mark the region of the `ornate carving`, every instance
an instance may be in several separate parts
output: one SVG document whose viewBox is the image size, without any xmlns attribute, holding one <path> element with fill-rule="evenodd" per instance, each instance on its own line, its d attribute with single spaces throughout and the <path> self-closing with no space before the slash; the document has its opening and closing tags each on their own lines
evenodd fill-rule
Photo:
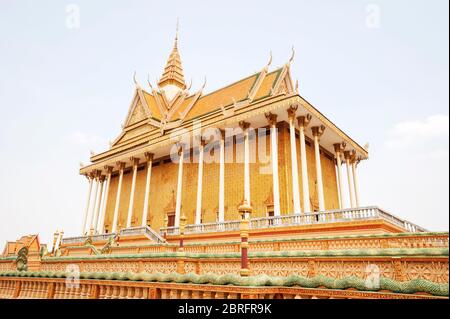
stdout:
<svg viewBox="0 0 450 319">
<path fill-rule="evenodd" d="M 28 269 L 28 248 L 24 247 L 19 250 L 16 260 L 16 269 L 19 271 L 27 271 Z"/>
<path fill-rule="evenodd" d="M 305 114 L 307 115 L 297 117 L 298 123 L 300 127 L 306 128 L 309 124 L 312 118 L 312 115 L 310 114 Z"/>
</svg>

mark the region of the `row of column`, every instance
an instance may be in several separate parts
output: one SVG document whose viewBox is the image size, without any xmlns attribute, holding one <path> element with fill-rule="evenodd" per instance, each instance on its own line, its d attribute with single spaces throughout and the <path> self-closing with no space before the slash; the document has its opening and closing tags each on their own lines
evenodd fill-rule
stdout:
<svg viewBox="0 0 450 319">
<path fill-rule="evenodd" d="M 110 183 L 113 167 L 106 165 L 107 176 L 102 176 L 98 170 L 87 177 L 89 181 L 88 195 L 82 229 L 84 235 L 104 232 L 104 226 L 106 211 L 106 205 L 108 198 Z M 149 153 L 145 153 L 145 157 L 147 161 L 147 168 L 146 183 L 142 216 L 142 222 L 141 226 L 147 226 L 148 209 L 150 188 L 151 173 L 153 158 L 153 154 Z M 118 162 L 117 165 L 119 169 L 119 177 L 111 232 L 116 233 L 118 226 L 119 211 L 121 200 L 122 186 L 125 167 L 125 162 Z M 132 218 L 136 185 L 137 170 L 139 162 L 138 158 L 131 158 L 132 166 L 132 180 L 126 225 L 127 228 L 131 227 Z M 87 227 L 88 216 L 90 216 L 89 227 Z M 93 195 L 92 192 L 93 184 L 95 183 Z M 106 186 L 103 191 L 103 186 L 106 181 Z M 100 187 L 100 192 L 97 191 Z M 94 198 L 94 203 L 91 202 Z"/>
<path fill-rule="evenodd" d="M 313 117 L 309 114 L 302 116 L 296 117 L 296 112 L 299 106 L 295 105 L 288 109 L 289 126 L 290 136 L 291 154 L 294 213 L 301 214 L 301 204 L 299 187 L 295 120 L 297 119 L 299 126 L 300 151 L 301 165 L 301 171 L 303 190 L 303 204 L 304 212 L 311 212 L 309 187 L 309 183 L 306 153 L 305 130 Z M 280 205 L 278 158 L 277 114 L 268 113 L 266 116 L 270 127 L 271 159 L 273 182 L 274 216 L 281 216 Z M 324 192 L 320 151 L 320 139 L 326 129 L 323 125 L 311 127 L 312 135 L 313 135 L 319 211 L 325 211 L 325 207 Z M 244 203 L 250 205 L 251 202 L 250 195 L 249 137 L 248 130 L 251 124 L 242 120 L 239 124 L 243 131 L 244 145 Z M 219 155 L 219 222 L 224 222 L 224 131 L 221 129 L 221 135 Z M 195 224 L 201 224 L 203 161 L 204 142 L 200 137 L 197 194 L 197 201 L 195 219 Z M 348 174 L 350 174 L 349 165 L 351 165 L 353 178 L 351 187 L 352 207 L 359 207 L 359 202 L 357 188 L 356 165 L 354 160 L 347 156 L 351 152 L 345 151 L 344 154 L 347 162 Z M 179 227 L 179 219 L 181 212 L 182 171 L 183 161 L 179 160 L 179 168 L 175 222 L 175 226 Z M 341 198 L 342 186 L 340 168 L 341 162 L 337 160 L 339 185 L 338 188 L 341 208 L 343 208 L 343 202 Z M 180 148 L 180 154 L 184 152 L 182 146 Z"/>
<path fill-rule="evenodd" d="M 340 143 L 333 144 L 335 153 L 337 175 L 336 173 L 337 180 L 339 197 L 340 207 L 343 208 L 352 208 L 359 207 L 359 200 L 358 181 L 356 171 L 356 167 L 359 162 L 354 151 L 345 151 L 345 142 Z M 344 159 L 346 167 L 347 176 L 347 180 L 349 199 L 348 203 L 345 202 L 344 195 L 344 188 L 342 174 L 342 158 Z"/>
<path fill-rule="evenodd" d="M 308 171 L 306 153 L 305 130 L 313 117 L 309 114 L 296 117 L 297 105 L 293 105 L 288 110 L 291 153 L 293 205 L 295 214 L 302 214 L 299 186 L 295 119 L 298 123 L 301 169 L 303 212 L 311 212 Z M 89 187 L 87 203 L 83 225 L 83 233 L 86 234 L 88 230 L 99 233 L 103 232 L 106 204 L 109 191 L 109 185 L 111 177 L 112 167 L 107 167 L 106 177 L 96 173 L 89 177 Z M 340 207 L 344 208 L 342 174 L 341 169 L 343 156 L 346 162 L 350 199 L 350 208 L 359 206 L 358 184 L 356 173 L 356 162 L 354 153 L 345 150 L 345 143 L 334 144 L 336 156 L 337 177 Z M 281 216 L 278 165 L 277 115 L 269 112 L 266 116 L 270 128 L 271 160 L 273 180 L 274 216 Z M 310 128 L 313 135 L 319 211 L 325 211 L 325 206 L 320 151 L 320 139 L 325 130 L 325 126 L 315 126 Z M 250 193 L 250 176 L 249 133 L 250 123 L 241 120 L 239 124 L 243 131 L 244 145 L 244 202 L 251 205 Z M 218 222 L 224 221 L 225 155 L 225 132 L 221 129 L 221 138 L 219 144 L 219 195 Z M 200 136 L 199 141 L 199 156 L 196 209 L 195 214 L 195 224 L 201 224 L 203 176 L 203 157 L 205 142 Z M 181 212 L 182 186 L 184 154 L 184 144 L 178 144 L 179 161 L 175 210 L 175 227 L 179 227 Z M 142 220 L 142 226 L 146 226 L 147 219 L 153 154 L 145 153 L 147 164 L 147 171 Z M 117 231 L 122 186 L 125 163 L 118 161 L 119 173 L 119 178 L 112 225 L 112 233 Z M 131 157 L 132 167 L 132 180 L 126 227 L 131 227 L 135 192 L 137 171 L 139 160 Z M 92 201 L 91 195 L 94 183 L 94 204 L 90 205 Z M 87 229 L 87 217 L 91 209 L 89 228 Z M 103 191 L 103 185 L 106 180 L 106 187 Z"/>
</svg>

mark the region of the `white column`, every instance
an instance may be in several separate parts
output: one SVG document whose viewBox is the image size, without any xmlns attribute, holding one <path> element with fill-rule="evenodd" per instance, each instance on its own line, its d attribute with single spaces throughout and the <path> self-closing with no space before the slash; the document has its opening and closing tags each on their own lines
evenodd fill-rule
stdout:
<svg viewBox="0 0 450 319">
<path fill-rule="evenodd" d="M 116 198 L 114 214 L 112 228 L 112 233 L 115 233 L 117 230 L 117 226 L 119 214 L 120 201 L 121 195 L 121 191 L 123 178 L 123 174 L 125 166 L 125 163 L 121 162 L 117 164 L 119 164 L 119 178 L 117 191 Z"/>
<path fill-rule="evenodd" d="M 302 178 L 303 196 L 303 200 L 304 212 L 311 212 L 310 203 L 309 186 L 309 182 L 307 164 L 306 149 L 305 138 L 305 134 L 304 130 L 308 125 L 311 119 L 311 115 L 309 114 L 305 116 L 298 116 L 299 130 L 300 147 L 301 167 Z"/>
<path fill-rule="evenodd" d="M 94 233 L 97 233 L 97 228 L 100 212 L 102 201 L 103 190 L 104 182 L 104 177 L 100 175 L 99 180 L 100 189 L 99 191 L 98 200 L 96 204 L 94 221 L 92 226 L 91 229 L 93 229 Z"/>
<path fill-rule="evenodd" d="M 322 135 L 325 128 L 322 126 L 321 126 L 312 127 L 313 136 L 314 138 L 315 158 L 316 165 L 317 185 L 319 205 L 319 211 L 325 211 L 324 193 L 323 188 L 323 184 L 321 164 L 319 140 L 321 135 Z"/>
<path fill-rule="evenodd" d="M 201 220 L 202 200 L 202 190 L 203 170 L 204 148 L 204 142 L 202 138 L 200 136 L 199 151 L 199 155 L 198 172 L 197 193 L 196 211 L 195 216 L 195 224 L 197 225 L 201 224 Z"/>
<path fill-rule="evenodd" d="M 268 119 L 270 127 L 271 147 L 271 162 L 272 166 L 273 186 L 274 211 L 274 216 L 281 216 L 280 205 L 279 180 L 278 161 L 278 152 L 277 129 L 276 125 L 277 121 L 277 115 L 269 113 L 270 114 L 266 114 L 266 118 Z"/>
<path fill-rule="evenodd" d="M 177 190 L 176 200 L 175 215 L 175 227 L 179 227 L 180 222 L 181 210 L 182 189 L 183 168 L 184 154 L 184 150 L 183 145 L 181 145 L 178 151 L 179 157 L 179 167 L 178 171 Z"/>
<path fill-rule="evenodd" d="M 356 207 L 360 207 L 359 196 L 359 192 L 358 181 L 356 171 L 356 160 L 352 160 L 352 164 L 351 162 L 352 168 L 353 180 L 355 196 L 355 203 Z"/>
<path fill-rule="evenodd" d="M 351 174 L 350 159 L 351 157 L 350 152 L 346 151 L 345 153 L 344 151 L 345 160 L 346 162 L 347 176 L 349 190 L 350 202 L 350 207 L 353 208 L 355 207 L 354 192 L 354 188 Z"/>
<path fill-rule="evenodd" d="M 87 220 L 89 212 L 91 195 L 92 187 L 94 178 L 90 176 L 86 176 L 89 182 L 89 185 L 87 199 L 86 204 L 84 217 L 83 222 L 82 231 L 82 235 L 85 235 L 86 233 L 86 228 Z"/>
<path fill-rule="evenodd" d="M 294 211 L 295 214 L 301 214 L 300 196 L 299 191 L 298 168 L 297 156 L 295 136 L 295 126 L 294 122 L 295 118 L 295 113 L 298 107 L 296 104 L 295 106 L 291 106 L 288 110 L 289 125 L 290 131 L 291 158 L 292 184 Z"/>
<path fill-rule="evenodd" d="M 340 209 L 343 209 L 345 205 L 344 206 L 343 191 L 343 186 L 341 165 L 341 154 L 344 148 L 342 143 L 335 143 L 334 146 L 336 160 L 337 172 L 337 177 L 338 191 L 339 197 Z"/>
<path fill-rule="evenodd" d="M 241 121 L 243 122 L 240 122 L 240 126 L 243 131 L 244 141 L 244 202 L 251 206 L 250 187 L 250 167 L 249 146 L 249 139 L 248 128 L 250 127 L 250 123 Z"/>
<path fill-rule="evenodd" d="M 106 184 L 101 211 L 101 216 L 99 220 L 99 222 L 97 226 L 97 232 L 100 234 L 104 233 L 104 225 L 106 213 L 106 209 L 109 192 L 112 172 L 112 167 L 108 166 L 104 166 L 107 171 L 106 180 L 105 179 Z"/>
<path fill-rule="evenodd" d="M 141 226 L 147 226 L 148 211 L 150 192 L 151 178 L 152 164 L 154 155 L 151 153 L 145 153 L 145 156 L 147 160 L 147 170 L 146 183 L 144 200 L 144 204 L 142 218 Z"/>
<path fill-rule="evenodd" d="M 93 228 L 94 226 L 93 221 L 94 223 L 94 218 L 96 211 L 97 204 L 98 200 L 99 177 L 98 174 L 95 178 L 94 197 L 94 204 L 91 211 L 90 215 L 89 232 L 93 232 Z"/>
<path fill-rule="evenodd" d="M 140 160 L 136 158 L 132 158 L 130 159 L 133 165 L 133 171 L 132 182 L 131 187 L 129 204 L 128 211 L 126 228 L 130 228 L 132 219 L 134 204 L 135 191 L 136 181 L 137 172 L 139 161 Z"/>
<path fill-rule="evenodd" d="M 219 168 L 219 222 L 223 222 L 224 220 L 224 196 L 225 174 L 225 131 L 221 130 L 220 148 L 219 153 L 219 163 L 220 161 Z"/>
</svg>

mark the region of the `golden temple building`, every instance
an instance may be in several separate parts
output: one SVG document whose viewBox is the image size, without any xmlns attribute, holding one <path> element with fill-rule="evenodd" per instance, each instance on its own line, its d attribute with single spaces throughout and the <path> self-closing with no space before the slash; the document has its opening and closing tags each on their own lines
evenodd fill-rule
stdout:
<svg viewBox="0 0 450 319">
<path fill-rule="evenodd" d="M 179 49 L 177 32 L 168 60 L 158 81 L 144 88 L 134 75 L 135 88 L 121 131 L 106 150 L 96 154 L 91 153 L 90 164 L 80 167 L 80 174 L 86 177 L 88 192 L 79 235 L 75 237 L 64 237 L 62 232 L 55 233 L 51 252 L 39 242 L 36 235 L 7 243 L 0 261 L 0 298 L 216 298 L 448 298 L 448 233 L 431 232 L 374 206 L 361 205 L 357 168 L 369 158 L 368 147 L 361 146 L 300 95 L 298 83 L 292 82 L 291 69 L 295 51 L 283 67 L 272 68 L 272 58 L 256 73 L 211 92 L 205 92 L 206 81 L 197 91 L 186 83 Z M 75 266 L 79 280 L 77 288 L 68 287 L 65 279 Z"/>
</svg>

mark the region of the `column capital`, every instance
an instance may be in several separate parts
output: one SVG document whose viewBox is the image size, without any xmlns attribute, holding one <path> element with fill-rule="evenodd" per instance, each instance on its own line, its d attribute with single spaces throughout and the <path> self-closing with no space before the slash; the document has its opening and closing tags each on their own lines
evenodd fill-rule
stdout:
<svg viewBox="0 0 450 319">
<path fill-rule="evenodd" d="M 334 150 L 337 153 L 341 153 L 345 150 L 346 144 L 344 141 L 340 143 L 337 143 L 333 144 Z"/>
<path fill-rule="evenodd" d="M 270 113 L 265 113 L 265 116 L 270 126 L 276 126 L 277 122 L 277 117 L 279 117 L 275 114 L 268 112 Z"/>
<path fill-rule="evenodd" d="M 118 165 L 119 170 L 124 170 L 126 163 L 124 162 L 119 161 L 117 162 L 116 163 L 117 167 Z"/>
<path fill-rule="evenodd" d="M 105 165 L 104 168 L 106 170 L 107 174 L 111 174 L 113 170 L 113 167 L 111 166 Z"/>
<path fill-rule="evenodd" d="M 245 131 L 250 127 L 250 123 L 249 122 L 241 121 L 239 123 L 239 127 L 244 131 Z"/>
<path fill-rule="evenodd" d="M 153 161 L 154 157 L 154 154 L 149 152 L 145 152 L 144 155 L 147 161 Z"/>
<path fill-rule="evenodd" d="M 352 150 L 351 152 L 350 150 L 350 162 L 353 164 L 354 163 L 358 164 L 360 160 L 360 157 L 357 157 L 356 154 L 356 150 Z"/>
<path fill-rule="evenodd" d="M 312 116 L 311 114 L 307 114 L 302 116 L 297 117 L 298 123 L 300 127 L 306 128 L 309 124 L 312 118 Z"/>
<path fill-rule="evenodd" d="M 221 139 L 225 139 L 225 135 L 226 133 L 224 129 L 217 129 L 219 130 Z"/>
<path fill-rule="evenodd" d="M 199 135 L 195 135 L 195 139 L 198 141 L 201 146 L 205 146 L 206 142 L 206 141 L 202 134 L 197 134 Z"/>
<path fill-rule="evenodd" d="M 92 178 L 98 179 L 100 177 L 101 173 L 101 171 L 99 170 L 93 170 L 91 173 Z"/>
<path fill-rule="evenodd" d="M 139 158 L 131 157 L 130 158 L 130 162 L 131 162 L 133 166 L 137 166 L 139 163 Z"/>
<path fill-rule="evenodd" d="M 293 123 L 295 120 L 296 115 L 296 111 L 297 111 L 299 106 L 297 105 L 299 104 L 294 104 L 290 106 L 287 110 L 289 120 L 292 120 Z"/>
<path fill-rule="evenodd" d="M 105 175 L 101 175 L 99 178 L 100 183 L 101 182 L 104 182 L 106 178 L 106 176 Z"/>
<path fill-rule="evenodd" d="M 177 153 L 180 157 L 181 155 L 182 154 L 184 150 L 185 144 L 181 142 L 176 142 L 177 152 Z"/>
<path fill-rule="evenodd" d="M 351 161 L 354 156 L 353 153 L 353 151 L 344 151 L 344 158 L 347 160 Z"/>
<path fill-rule="evenodd" d="M 323 134 L 325 130 L 325 126 L 323 125 L 319 126 L 317 126 L 311 127 L 311 130 L 314 137 L 318 137 L 320 138 Z"/>
</svg>

